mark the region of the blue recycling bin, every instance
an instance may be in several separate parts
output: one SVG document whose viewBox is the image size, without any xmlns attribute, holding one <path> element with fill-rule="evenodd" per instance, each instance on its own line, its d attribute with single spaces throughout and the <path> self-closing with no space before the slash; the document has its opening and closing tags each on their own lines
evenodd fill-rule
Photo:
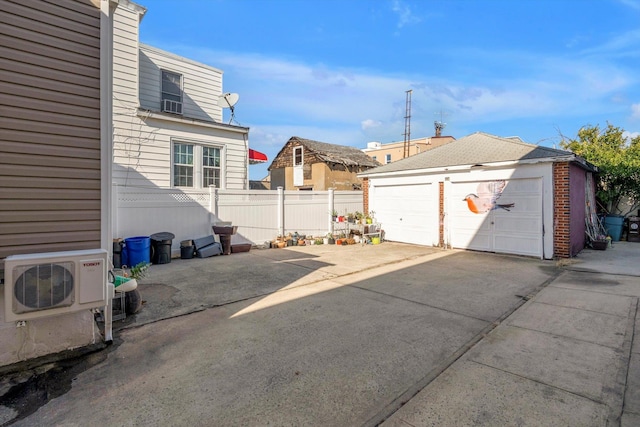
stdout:
<svg viewBox="0 0 640 427">
<path fill-rule="evenodd" d="M 125 249 L 127 252 L 128 266 L 131 267 L 135 266 L 142 262 L 150 263 L 150 237 L 146 236 L 138 236 L 134 237 L 125 238 Z"/>
<path fill-rule="evenodd" d="M 611 238 L 612 241 L 620 241 L 621 236 L 623 228 L 624 220 L 624 216 L 614 215 L 607 215 L 605 218 L 604 225 L 606 229 L 608 234 Z"/>
</svg>

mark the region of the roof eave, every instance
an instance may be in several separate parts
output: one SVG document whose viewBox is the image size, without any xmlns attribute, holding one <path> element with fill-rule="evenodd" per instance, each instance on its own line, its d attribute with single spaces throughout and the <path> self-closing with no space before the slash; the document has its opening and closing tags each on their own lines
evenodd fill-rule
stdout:
<svg viewBox="0 0 640 427">
<path fill-rule="evenodd" d="M 371 176 L 380 177 L 407 176 L 414 175 L 440 173 L 444 171 L 449 172 L 468 171 L 472 169 L 478 169 L 483 168 L 485 169 L 500 168 L 519 165 L 543 163 L 562 162 L 572 162 L 577 160 L 576 156 L 572 154 L 566 156 L 550 157 L 508 161 L 496 162 L 492 162 L 480 164 L 470 164 L 431 168 L 411 169 L 396 171 L 383 172 L 367 171 L 358 174 L 358 178 L 373 177 Z"/>
</svg>

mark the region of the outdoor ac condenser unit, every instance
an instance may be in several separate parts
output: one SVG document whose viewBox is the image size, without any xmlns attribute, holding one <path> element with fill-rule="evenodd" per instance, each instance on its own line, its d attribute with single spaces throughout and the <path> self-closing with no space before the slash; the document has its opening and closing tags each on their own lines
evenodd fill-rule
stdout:
<svg viewBox="0 0 640 427">
<path fill-rule="evenodd" d="M 5 306 L 4 317 L 6 322 L 27 320 L 105 306 L 107 302 L 107 250 L 99 249 L 8 256 L 5 260 L 5 269 L 4 292 Z"/>
</svg>

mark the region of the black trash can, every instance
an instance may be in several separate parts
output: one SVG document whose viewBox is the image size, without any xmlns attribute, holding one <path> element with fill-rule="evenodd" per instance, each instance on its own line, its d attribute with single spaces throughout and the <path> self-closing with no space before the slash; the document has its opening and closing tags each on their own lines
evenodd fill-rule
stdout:
<svg viewBox="0 0 640 427">
<path fill-rule="evenodd" d="M 154 264 L 165 264 L 171 262 L 171 251 L 172 239 L 176 237 L 173 233 L 167 232 L 161 232 L 150 235 L 151 249 L 151 262 Z"/>
<path fill-rule="evenodd" d="M 223 255 L 227 255 L 231 254 L 231 234 L 220 234 L 219 236 L 221 245 L 222 247 L 222 253 Z"/>
<path fill-rule="evenodd" d="M 192 259 L 194 256 L 195 250 L 195 246 L 193 242 L 193 240 L 186 240 L 181 242 L 180 248 L 181 252 L 181 259 Z"/>
<path fill-rule="evenodd" d="M 123 260 L 123 248 L 124 242 L 120 239 L 114 239 L 113 242 L 112 253 L 113 251 L 113 262 L 114 268 L 121 268 L 125 263 L 126 265 L 126 260 Z"/>
</svg>

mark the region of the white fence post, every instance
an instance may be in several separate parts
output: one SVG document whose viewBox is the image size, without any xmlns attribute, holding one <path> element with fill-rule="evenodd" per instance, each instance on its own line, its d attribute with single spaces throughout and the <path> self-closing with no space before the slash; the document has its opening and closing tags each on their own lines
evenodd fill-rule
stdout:
<svg viewBox="0 0 640 427">
<path fill-rule="evenodd" d="M 277 187 L 278 195 L 278 232 L 280 236 L 284 236 L 284 190 L 282 186 Z"/>
<path fill-rule="evenodd" d="M 328 191 L 328 233 L 333 233 L 333 221 L 332 214 L 334 210 L 334 188 L 329 188 Z"/>
<path fill-rule="evenodd" d="M 213 185 L 209 185 L 209 219 L 210 224 L 213 224 L 215 219 L 219 218 L 218 213 L 218 189 Z"/>
<path fill-rule="evenodd" d="M 119 188 L 117 183 L 113 183 L 112 188 L 112 234 L 113 234 L 112 238 L 123 237 L 119 235 L 118 219 L 119 215 L 119 208 L 118 204 L 119 196 Z"/>
</svg>

